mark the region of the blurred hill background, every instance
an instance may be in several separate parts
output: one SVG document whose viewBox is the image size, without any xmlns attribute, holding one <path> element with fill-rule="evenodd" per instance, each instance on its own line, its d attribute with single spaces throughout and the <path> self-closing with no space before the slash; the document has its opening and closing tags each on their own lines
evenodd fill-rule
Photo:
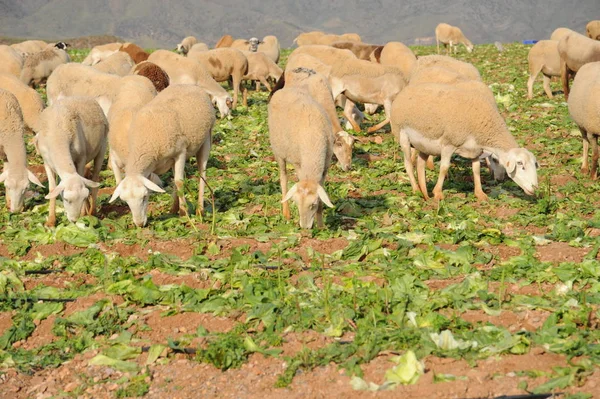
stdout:
<svg viewBox="0 0 600 399">
<path fill-rule="evenodd" d="M 434 40 L 434 28 L 441 21 L 461 27 L 466 36 L 475 43 L 509 42 L 548 38 L 555 28 L 561 26 L 584 32 L 586 23 L 593 19 L 600 19 L 600 0 L 572 0 L 567 2 L 555 0 L 374 0 L 367 1 L 351 0 L 248 0 L 244 1 L 222 0 L 0 0 L 0 35 L 15 38 L 37 38 L 47 40 L 66 39 L 94 35 L 101 37 L 114 36 L 137 43 L 146 48 L 173 48 L 185 36 L 192 35 L 212 46 L 224 34 L 228 33 L 235 37 L 262 37 L 268 34 L 277 35 L 283 47 L 291 47 L 293 39 L 302 31 L 321 30 L 330 33 L 356 32 L 360 34 L 365 42 L 376 43 L 398 40 L 408 44 L 427 44 Z"/>
</svg>

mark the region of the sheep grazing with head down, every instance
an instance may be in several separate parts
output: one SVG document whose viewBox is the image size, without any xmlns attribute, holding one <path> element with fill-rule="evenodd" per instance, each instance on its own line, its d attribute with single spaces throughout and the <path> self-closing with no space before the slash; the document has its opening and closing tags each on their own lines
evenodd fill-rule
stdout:
<svg viewBox="0 0 600 399">
<path fill-rule="evenodd" d="M 246 74 L 242 78 L 242 80 L 247 80 L 256 81 L 256 85 L 257 91 L 259 91 L 261 82 L 270 92 L 271 87 L 267 79 L 271 78 L 276 81 L 280 79 L 283 73 L 282 69 L 264 53 L 260 52 L 251 52 L 247 51 L 243 53 L 246 57 L 248 62 L 248 69 Z"/>
<path fill-rule="evenodd" d="M 44 41 L 38 40 L 27 40 L 22 42 L 13 44 L 10 46 L 22 55 L 27 55 L 36 53 L 43 50 L 47 49 L 48 44 Z"/>
<path fill-rule="evenodd" d="M 332 47 L 340 49 L 345 49 L 349 50 L 359 59 L 365 60 L 369 60 L 372 53 L 378 49 L 382 49 L 384 47 L 380 45 L 368 44 L 360 42 L 348 41 L 343 41 L 339 42 L 335 42 L 331 44 Z"/>
<path fill-rule="evenodd" d="M 94 65 L 99 62 L 108 57 L 119 50 L 124 43 L 116 42 L 115 43 L 111 43 L 95 46 L 86 57 L 81 64 L 90 66 Z"/>
<path fill-rule="evenodd" d="M 45 106 L 44 102 L 38 92 L 34 89 L 25 84 L 18 78 L 13 75 L 0 73 L 0 88 L 11 92 L 18 100 L 23 116 L 25 126 L 29 131 L 36 132 L 40 115 Z"/>
<path fill-rule="evenodd" d="M 370 54 L 369 58 L 371 61 L 386 65 L 395 66 L 399 68 L 406 77 L 410 76 L 414 67 L 417 63 L 417 59 L 414 53 L 407 46 L 400 42 L 389 42 L 382 46 L 378 47 Z"/>
<path fill-rule="evenodd" d="M 69 220 L 75 222 L 79 216 L 84 214 L 93 215 L 95 211 L 99 177 L 107 147 L 108 122 L 101 108 L 92 97 L 68 97 L 55 102 L 43 111 L 40 118 L 39 131 L 35 138 L 35 145 L 43 160 L 49 184 L 49 192 L 46 198 L 50 200 L 47 226 L 54 226 L 56 222 L 55 208 L 57 196 L 62 195 L 64 208 Z M 91 179 L 84 178 L 86 163 L 94 161 Z M 91 187 L 91 198 L 89 202 L 89 206 L 84 204 L 90 193 Z M 55 173 L 60 177 L 60 184 L 56 184 Z"/>
<path fill-rule="evenodd" d="M 20 76 L 24 61 L 22 55 L 17 52 L 16 50 L 9 46 L 5 45 L 0 45 L 0 73 L 8 73 L 17 77 L 21 77 Z"/>
<path fill-rule="evenodd" d="M 452 49 L 456 54 L 457 44 L 463 44 L 468 52 L 471 53 L 474 47 L 471 41 L 465 36 L 460 28 L 445 23 L 441 23 L 436 26 L 435 32 L 437 47 L 437 53 L 440 54 L 440 41 L 447 49 L 447 54 L 449 54 Z"/>
<path fill-rule="evenodd" d="M 209 49 L 208 45 L 205 43 L 197 43 L 193 45 L 188 52 L 188 53 L 203 52 L 210 50 Z"/>
<path fill-rule="evenodd" d="M 92 66 L 99 71 L 120 76 L 128 75 L 132 67 L 136 64 L 128 53 L 119 51 L 110 56 L 94 65 Z"/>
<path fill-rule="evenodd" d="M 279 166 L 280 182 L 282 193 L 283 214 L 286 219 L 290 219 L 290 213 L 288 201 L 292 199 L 296 202 L 299 212 L 301 228 L 311 228 L 316 217 L 318 227 L 324 226 L 322 213 L 323 203 L 330 207 L 333 206 L 323 186 L 329 168 L 333 150 L 332 127 L 329 119 L 323 108 L 310 94 L 303 90 L 295 88 L 285 88 L 276 92 L 269 103 L 268 110 L 268 123 L 271 148 Z M 289 191 L 287 186 L 288 182 L 286 165 L 289 161 L 294 165 L 299 181 Z"/>
<path fill-rule="evenodd" d="M 560 55 L 558 51 L 558 41 L 554 40 L 540 40 L 531 47 L 528 54 L 528 62 L 530 75 L 527 83 L 528 95 L 528 99 L 533 99 L 533 85 L 538 74 L 542 71 L 543 77 L 543 88 L 548 97 L 552 99 L 553 95 L 550 86 L 550 81 L 553 76 L 561 76 L 560 65 Z"/>
<path fill-rule="evenodd" d="M 27 169 L 27 156 L 24 141 L 25 128 L 23 120 L 22 112 L 16 97 L 8 91 L 0 89 L 0 157 L 4 162 L 4 167 L 2 173 L 0 173 L 0 183 L 4 182 L 9 211 L 12 213 L 22 211 L 24 204 L 24 195 L 30 181 L 31 182 L 42 187 L 43 186 L 38 179 L 31 171 Z"/>
<path fill-rule="evenodd" d="M 187 215 L 187 205 L 184 195 L 185 162 L 190 157 L 195 155 L 199 175 L 198 184 L 199 188 L 196 212 L 200 214 L 203 210 L 203 196 L 207 165 L 211 143 L 211 133 L 215 120 L 215 112 L 208 95 L 202 88 L 194 85 L 171 85 L 135 113 L 129 132 L 129 153 L 125 168 L 125 177 L 116 188 L 109 202 L 120 198 L 129 204 L 134 222 L 139 227 L 146 225 L 148 201 L 150 191 L 165 192 L 150 179 L 152 173 L 161 174 L 172 168 L 175 186 L 172 212 Z"/>
<path fill-rule="evenodd" d="M 167 73 L 161 68 L 157 65 L 149 61 L 144 61 L 132 67 L 130 73 L 136 75 L 145 76 L 151 81 L 158 92 L 163 90 L 170 85 L 170 79 Z"/>
<path fill-rule="evenodd" d="M 600 20 L 594 20 L 589 22 L 586 26 L 586 33 L 588 37 L 594 40 L 600 40 Z"/>
<path fill-rule="evenodd" d="M 278 40 L 276 36 L 270 35 L 266 35 L 262 40 L 260 44 L 258 45 L 257 52 L 265 53 L 276 65 L 279 61 L 280 57 L 280 45 Z"/>
<path fill-rule="evenodd" d="M 20 77 L 22 82 L 28 85 L 38 85 L 49 77 L 56 68 L 60 65 L 70 62 L 70 57 L 64 49 L 56 47 L 51 48 L 51 49 L 40 51 L 31 55 L 27 56 L 24 62 Z"/>
<path fill-rule="evenodd" d="M 589 38 L 576 32 L 572 32 L 561 39 L 558 44 L 558 49 L 561 59 L 561 79 L 563 87 L 563 91 L 567 100 L 569 95 L 569 81 L 577 72 L 582 66 L 588 63 L 600 61 L 600 42 Z"/>
<path fill-rule="evenodd" d="M 178 52 L 185 55 L 189 52 L 192 47 L 193 46 L 198 43 L 198 40 L 193 36 L 187 36 L 177 45 L 176 50 Z"/>
</svg>

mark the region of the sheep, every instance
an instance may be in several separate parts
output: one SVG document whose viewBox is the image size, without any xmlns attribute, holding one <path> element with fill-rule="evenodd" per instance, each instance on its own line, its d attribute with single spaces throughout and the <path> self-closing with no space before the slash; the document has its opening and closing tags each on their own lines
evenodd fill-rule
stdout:
<svg viewBox="0 0 600 399">
<path fill-rule="evenodd" d="M 299 222 L 301 228 L 311 228 L 316 217 L 318 227 L 324 227 L 322 212 L 322 202 L 329 207 L 334 207 L 323 186 L 330 165 L 333 148 L 331 132 L 332 128 L 330 121 L 322 106 L 305 91 L 297 88 L 285 88 L 274 93 L 268 106 L 268 124 L 271 147 L 279 168 L 282 196 L 283 214 L 286 219 L 290 219 L 289 200 L 293 199 L 297 204 L 300 218 Z M 299 181 L 288 191 L 286 165 L 289 162 L 293 164 Z"/>
<path fill-rule="evenodd" d="M 283 73 L 282 69 L 264 53 L 260 52 L 251 52 L 247 51 L 243 53 L 246 56 L 248 64 L 248 69 L 246 74 L 242 78 L 242 80 L 249 80 L 256 81 L 257 92 L 260 88 L 260 82 L 271 92 L 271 87 L 266 79 L 271 78 L 276 81 L 280 79 Z"/>
<path fill-rule="evenodd" d="M 40 117 L 39 131 L 35 137 L 35 145 L 38 152 L 44 160 L 44 167 L 48 177 L 49 191 L 45 198 L 50 200 L 47 225 L 53 227 L 56 223 L 55 209 L 57 196 L 62 195 L 64 208 L 68 219 L 74 223 L 80 215 L 86 214 L 91 215 L 95 214 L 96 202 L 99 184 L 99 177 L 107 147 L 108 122 L 99 104 L 92 97 L 70 97 L 58 100 L 43 111 Z M 93 166 L 91 180 L 84 177 L 86 164 L 93 160 Z M 60 184 L 56 184 L 55 173 L 60 177 Z M 89 206 L 84 204 L 90 193 L 91 188 Z"/>
<path fill-rule="evenodd" d="M 10 92 L 0 88 L 0 159 L 4 159 L 4 167 L 2 173 L 0 173 L 0 183 L 3 182 L 5 186 L 6 196 L 6 202 L 10 212 L 14 213 L 22 211 L 24 204 L 24 195 L 30 181 L 31 182 L 41 187 L 43 187 L 39 180 L 27 167 L 27 157 L 24 139 L 25 127 L 23 121 L 23 116 L 17 98 Z"/>
<path fill-rule="evenodd" d="M 119 51 L 129 54 L 133 61 L 137 64 L 148 59 L 149 55 L 145 50 L 133 43 L 125 42 L 119 49 Z"/>
<path fill-rule="evenodd" d="M 92 66 L 104 59 L 108 57 L 119 50 L 124 43 L 116 42 L 102 45 L 95 46 L 86 57 L 82 62 L 83 65 L 87 65 Z"/>
<path fill-rule="evenodd" d="M 345 49 L 349 50 L 359 59 L 365 60 L 369 60 L 372 53 L 378 49 L 383 48 L 383 46 L 359 42 L 349 41 L 339 41 L 331 44 L 332 47 L 340 49 Z"/>
<path fill-rule="evenodd" d="M 258 45 L 264 43 L 256 37 L 253 37 L 249 39 L 237 39 L 233 41 L 229 47 L 242 51 L 258 52 Z"/>
<path fill-rule="evenodd" d="M 409 84 L 413 85 L 425 83 L 431 83 L 454 84 L 459 82 L 472 80 L 449 67 L 435 65 L 417 70 L 410 78 Z"/>
<path fill-rule="evenodd" d="M 179 215 L 188 215 L 183 185 L 186 159 L 191 156 L 195 156 L 199 175 L 199 188 L 196 212 L 200 214 L 203 210 L 203 196 L 208 158 L 211 144 L 211 132 L 215 122 L 215 112 L 208 94 L 200 87 L 193 85 L 171 85 L 160 93 L 155 98 L 138 110 L 133 119 L 129 133 L 129 153 L 126 163 L 126 175 L 116 188 L 110 200 L 112 202 L 119 198 L 127 202 L 132 212 L 133 220 L 138 227 L 146 226 L 149 191 L 162 192 L 165 191 L 149 179 L 151 173 L 161 174 L 173 167 L 175 187 L 172 213 L 179 211 Z"/>
<path fill-rule="evenodd" d="M 297 44 L 298 47 L 306 45 L 317 44 L 317 39 L 325 35 L 325 33 L 321 31 L 313 31 L 311 32 L 305 32 L 298 35 L 293 41 L 293 43 Z"/>
<path fill-rule="evenodd" d="M 92 66 L 99 71 L 120 76 L 128 75 L 130 71 L 136 64 L 128 53 L 119 51 L 110 56 L 94 65 Z"/>
<path fill-rule="evenodd" d="M 187 58 L 165 50 L 157 50 L 150 55 L 149 60 L 162 68 L 169 76 L 171 84 L 195 84 L 203 88 L 210 95 L 213 102 L 219 110 L 222 118 L 230 114 L 233 101 L 225 89 L 216 82 L 208 72 L 204 69 L 200 63 L 192 59 Z"/>
<path fill-rule="evenodd" d="M 0 73 L 8 73 L 13 75 L 17 77 L 20 77 L 23 66 L 24 61 L 22 56 L 15 50 L 11 47 L 6 45 L 0 45 Z"/>
<path fill-rule="evenodd" d="M 554 40 L 558 41 L 564 37 L 574 31 L 568 28 L 560 27 L 555 29 L 551 35 L 550 40 Z"/>
<path fill-rule="evenodd" d="M 228 81 L 231 76 L 233 89 L 233 102 L 232 107 L 234 110 L 237 106 L 238 96 L 242 81 L 242 77 L 248 72 L 248 61 L 245 55 L 239 50 L 232 48 L 221 48 L 210 50 L 206 52 L 197 52 L 188 54 L 188 58 L 192 59 L 200 63 L 205 70 L 212 76 L 215 81 L 219 82 Z M 247 107 L 247 91 L 243 90 L 243 105 Z"/>
<path fill-rule="evenodd" d="M 331 34 L 326 34 L 323 32 L 316 31 L 299 34 L 294 40 L 298 47 L 306 45 L 330 45 L 336 42 L 345 41 L 362 42 L 361 38 L 358 34 L 352 33 L 346 33 L 341 35 Z"/>
<path fill-rule="evenodd" d="M 600 20 L 594 20 L 589 22 L 586 26 L 586 33 L 588 37 L 594 40 L 600 40 Z"/>
<path fill-rule="evenodd" d="M 261 43 L 258 45 L 257 52 L 265 53 L 276 65 L 279 61 L 280 57 L 280 45 L 278 40 L 276 36 L 268 35 L 263 38 Z"/>
<path fill-rule="evenodd" d="M 209 50 L 209 48 L 207 44 L 205 43 L 197 43 L 193 45 L 188 52 L 189 55 L 189 53 L 200 52 L 204 52 Z"/>
<path fill-rule="evenodd" d="M 198 43 L 198 40 L 193 36 L 187 36 L 177 45 L 176 50 L 179 53 L 186 55 L 194 45 Z"/>
<path fill-rule="evenodd" d="M 436 26 L 435 31 L 436 40 L 437 46 L 437 53 L 440 54 L 440 42 L 446 47 L 448 55 L 453 48 L 455 54 L 457 49 L 456 44 L 463 44 L 469 53 L 471 53 L 474 47 L 471 41 L 465 36 L 460 28 L 445 23 L 441 23 Z"/>
<path fill-rule="evenodd" d="M 230 47 L 234 40 L 232 36 L 227 34 L 228 35 L 223 35 L 217 42 L 215 46 L 215 48 Z"/>
<path fill-rule="evenodd" d="M 550 86 L 551 77 L 556 76 L 561 76 L 560 67 L 560 55 L 558 51 L 558 41 L 554 40 L 540 40 L 530 48 L 528 55 L 528 62 L 530 75 L 527 83 L 528 99 L 533 99 L 533 84 L 538 74 L 542 71 L 543 77 L 543 88 L 548 97 L 552 100 L 553 96 Z"/>
<path fill-rule="evenodd" d="M 132 74 L 148 77 L 147 78 L 151 81 L 158 92 L 163 90 L 170 85 L 170 79 L 168 75 L 162 68 L 155 64 L 149 61 L 143 61 L 138 64 L 133 66 L 130 72 Z"/>
<path fill-rule="evenodd" d="M 53 49 L 41 51 L 28 56 L 25 60 L 23 66 L 20 76 L 22 82 L 28 85 L 32 84 L 33 86 L 38 85 L 44 80 L 48 78 L 55 68 L 62 64 L 70 62 L 70 58 L 66 51 L 56 48 Z"/>
<path fill-rule="evenodd" d="M 392 131 L 399 142 L 404 154 L 404 163 L 413 191 L 420 190 L 425 198 L 429 199 L 426 188 L 423 164 L 428 155 L 441 155 L 441 161 L 439 177 L 433 192 L 436 199 L 443 199 L 442 187 L 449 168 L 452 154 L 456 153 L 461 156 L 472 160 L 476 196 L 480 201 L 488 198 L 481 188 L 480 169 L 480 155 L 492 154 L 506 170 L 509 176 L 529 195 L 533 195 L 538 186 L 537 173 L 537 162 L 534 155 L 524 148 L 520 148 L 508 129 L 495 104 L 478 89 L 471 90 L 465 87 L 435 83 L 429 84 L 409 85 L 395 98 L 392 109 Z M 419 176 L 419 186 L 415 180 L 412 163 L 410 159 L 411 146 L 420 152 L 416 169 L 423 172 Z M 486 86 L 479 82 L 467 82 L 471 85 Z"/>
<path fill-rule="evenodd" d="M 410 48 L 400 42 L 388 42 L 382 47 L 376 48 L 370 55 L 370 60 L 384 65 L 389 65 L 398 67 L 407 78 L 412 74 L 413 70 L 417 63 L 417 58 Z"/>
<path fill-rule="evenodd" d="M 583 65 L 579 70 L 574 79 L 571 93 L 568 100 L 568 107 L 570 115 L 573 120 L 578 126 L 582 135 L 583 147 L 582 164 L 581 171 L 587 175 L 588 171 L 592 179 L 596 180 L 598 176 L 598 163 L 599 157 L 597 139 L 600 134 L 600 62 L 594 62 Z M 591 169 L 589 168 L 588 157 L 590 143 L 592 148 L 592 162 Z"/>
<path fill-rule="evenodd" d="M 48 45 L 45 41 L 37 40 L 29 40 L 13 44 L 10 46 L 20 54 L 23 55 L 27 55 L 36 53 L 42 51 L 46 49 Z"/>
<path fill-rule="evenodd" d="M 13 75 L 0 73 L 0 88 L 11 92 L 18 100 L 23 116 L 24 123 L 26 128 L 33 132 L 37 132 L 37 127 L 40 115 L 44 108 L 44 102 L 38 92 L 25 84 L 18 78 Z"/>
<path fill-rule="evenodd" d="M 451 57 L 442 55 L 430 55 L 418 57 L 416 65 L 412 69 L 412 74 L 416 74 L 419 70 L 433 66 L 439 66 L 453 70 L 462 75 L 467 79 L 481 81 L 481 76 L 476 67 L 469 63 L 457 60 Z"/>
<path fill-rule="evenodd" d="M 121 87 L 127 82 L 136 80 L 150 87 L 153 86 L 148 78 L 140 76 L 127 76 L 121 77 L 114 75 L 101 72 L 90 66 L 86 66 L 75 63 L 71 63 L 59 66 L 49 78 L 46 87 L 47 91 L 48 103 L 52 104 L 59 99 L 63 97 L 74 96 L 89 96 L 95 98 L 103 110 L 107 117 L 111 106 L 115 100 Z"/>
<path fill-rule="evenodd" d="M 569 92 L 569 80 L 585 63 L 600 61 L 600 42 L 589 38 L 576 32 L 572 32 L 561 39 L 558 43 L 558 49 L 561 59 L 561 78 L 565 99 L 568 100 Z"/>
</svg>

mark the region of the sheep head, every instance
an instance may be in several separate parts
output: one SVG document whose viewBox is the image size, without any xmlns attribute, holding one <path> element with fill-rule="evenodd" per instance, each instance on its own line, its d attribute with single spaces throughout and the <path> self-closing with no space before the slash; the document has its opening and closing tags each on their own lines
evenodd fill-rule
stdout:
<svg viewBox="0 0 600 399">
<path fill-rule="evenodd" d="M 44 198 L 49 199 L 56 198 L 57 196 L 62 194 L 64 208 L 68 219 L 72 222 L 76 222 L 81 213 L 84 202 L 89 195 L 89 188 L 95 188 L 99 187 L 99 183 L 93 181 L 85 178 L 77 174 L 69 174 Z"/>
<path fill-rule="evenodd" d="M 26 169 L 27 176 L 15 176 L 11 173 L 9 164 L 5 163 L 4 171 L 0 175 L 0 183 L 4 181 L 7 197 L 7 203 L 9 203 L 9 209 L 11 213 L 21 212 L 24 206 L 24 195 L 30 181 L 31 182 L 43 188 L 43 186 L 37 177 L 30 171 Z"/>
<path fill-rule="evenodd" d="M 109 202 L 113 202 L 119 197 L 127 203 L 132 213 L 133 220 L 136 226 L 143 227 L 147 224 L 147 210 L 150 191 L 159 192 L 163 193 L 165 191 L 155 183 L 146 177 L 139 175 L 132 176 L 126 176 L 116 188 Z"/>
<path fill-rule="evenodd" d="M 218 108 L 220 113 L 220 117 L 223 118 L 229 115 L 230 114 L 233 103 L 233 99 L 227 95 L 228 96 L 214 96 L 212 99 L 213 104 Z"/>
<path fill-rule="evenodd" d="M 334 142 L 333 151 L 338 161 L 340 167 L 343 171 L 347 171 L 351 169 L 352 155 L 353 146 L 355 141 L 354 137 L 344 131 L 340 131 L 335 134 Z"/>
<path fill-rule="evenodd" d="M 526 194 L 530 195 L 534 195 L 535 191 L 538 187 L 537 169 L 538 165 L 536 158 L 531 152 L 523 148 L 512 148 L 506 152 L 499 154 L 498 158 L 500 163 L 505 169 L 511 179 L 523 189 Z"/>
<path fill-rule="evenodd" d="M 334 207 L 323 187 L 318 183 L 314 181 L 300 181 L 292 187 L 282 201 L 283 202 L 293 199 L 296 203 L 299 209 L 300 223 L 301 228 L 312 228 L 315 216 L 321 205 L 320 200 L 329 207 Z"/>
<path fill-rule="evenodd" d="M 253 52 L 257 52 L 258 48 L 258 45 L 264 43 L 255 37 L 253 37 L 247 41 L 247 44 L 249 44 L 249 51 Z"/>
</svg>

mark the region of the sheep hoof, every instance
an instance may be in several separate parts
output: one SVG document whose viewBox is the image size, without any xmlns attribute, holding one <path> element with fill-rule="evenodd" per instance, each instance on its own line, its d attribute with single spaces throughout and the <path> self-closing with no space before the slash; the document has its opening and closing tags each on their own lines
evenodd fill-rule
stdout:
<svg viewBox="0 0 600 399">
<path fill-rule="evenodd" d="M 444 196 L 442 192 L 438 192 L 434 190 L 434 199 L 438 201 L 440 201 L 444 199 Z"/>
<path fill-rule="evenodd" d="M 56 220 L 54 218 L 50 219 L 50 218 L 46 221 L 45 226 L 48 227 L 55 227 L 56 223 Z"/>
<path fill-rule="evenodd" d="M 488 196 L 483 192 L 480 193 L 475 193 L 476 198 L 481 202 L 485 202 L 489 200 Z"/>
</svg>

